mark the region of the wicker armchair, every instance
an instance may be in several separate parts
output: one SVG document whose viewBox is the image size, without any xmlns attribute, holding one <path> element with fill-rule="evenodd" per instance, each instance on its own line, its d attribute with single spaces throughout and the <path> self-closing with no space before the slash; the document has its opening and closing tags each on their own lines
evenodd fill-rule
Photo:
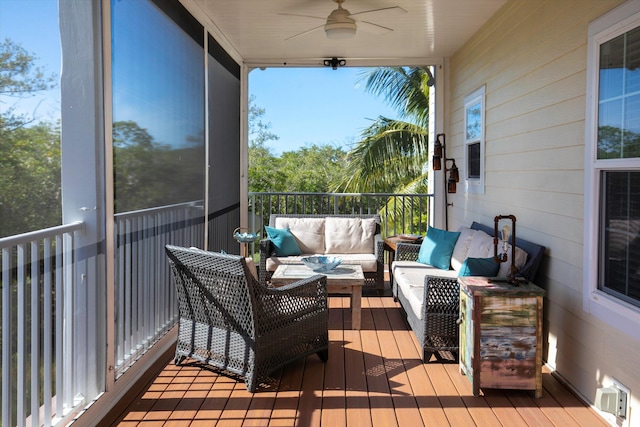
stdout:
<svg viewBox="0 0 640 427">
<path fill-rule="evenodd" d="M 423 309 L 420 319 L 411 308 L 405 309 L 408 322 L 415 334 L 423 351 L 423 361 L 428 362 L 433 353 L 439 361 L 447 360 L 451 361 L 457 358 L 459 347 L 459 327 L 457 323 L 459 316 L 459 286 L 457 278 L 450 278 L 426 275 L 424 279 L 424 292 Z M 398 243 L 396 250 L 396 260 L 416 261 L 420 250 L 420 245 Z M 410 307 L 410 303 L 402 292 L 398 292 L 398 286 L 394 281 L 393 288 L 394 299 L 400 300 L 402 307 Z"/>
<path fill-rule="evenodd" d="M 266 380 L 271 373 L 288 363 L 316 352 L 324 362 L 328 357 L 328 313 L 326 276 L 318 275 L 278 288 L 267 288 L 259 284 L 250 273 L 243 257 L 184 248 L 168 245 L 166 251 L 173 274 L 178 298 L 180 321 L 175 357 L 175 363 L 179 364 L 188 357 L 213 366 L 222 372 L 243 377 L 249 392 L 255 392 L 258 386 Z"/>
</svg>

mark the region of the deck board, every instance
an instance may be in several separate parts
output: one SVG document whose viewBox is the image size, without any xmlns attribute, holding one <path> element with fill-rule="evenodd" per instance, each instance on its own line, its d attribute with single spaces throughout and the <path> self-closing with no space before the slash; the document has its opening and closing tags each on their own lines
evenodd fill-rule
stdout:
<svg viewBox="0 0 640 427">
<path fill-rule="evenodd" d="M 351 329 L 351 316 L 348 297 L 331 297 L 329 303 L 329 359 L 325 365 L 315 354 L 293 363 L 273 374 L 268 386 L 253 394 L 247 392 L 244 382 L 217 374 L 214 370 L 195 365 L 175 366 L 169 354 L 165 366 L 137 396 L 129 397 L 130 405 L 116 405 L 119 409 L 98 425 L 129 427 L 145 426 L 186 427 L 261 426 L 284 427 L 296 426 L 315 427 L 462 426 L 608 426 L 606 422 L 551 374 L 548 369 L 543 368 L 543 397 L 537 400 L 533 396 L 533 392 L 513 390 L 483 390 L 480 396 L 474 398 L 469 380 L 459 372 L 458 364 L 437 362 L 434 357 L 429 363 L 423 363 L 416 338 L 408 328 L 399 305 L 389 297 L 369 296 L 362 300 L 362 328 L 358 331 Z"/>
</svg>

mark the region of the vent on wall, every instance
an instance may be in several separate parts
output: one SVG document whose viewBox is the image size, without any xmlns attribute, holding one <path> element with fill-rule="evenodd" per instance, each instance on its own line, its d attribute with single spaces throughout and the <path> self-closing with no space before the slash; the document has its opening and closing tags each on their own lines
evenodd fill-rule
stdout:
<svg viewBox="0 0 640 427">
<path fill-rule="evenodd" d="M 595 404 L 596 408 L 604 412 L 610 413 L 620 417 L 626 417 L 626 409 L 627 393 L 614 386 L 610 387 L 603 387 L 596 390 Z"/>
</svg>

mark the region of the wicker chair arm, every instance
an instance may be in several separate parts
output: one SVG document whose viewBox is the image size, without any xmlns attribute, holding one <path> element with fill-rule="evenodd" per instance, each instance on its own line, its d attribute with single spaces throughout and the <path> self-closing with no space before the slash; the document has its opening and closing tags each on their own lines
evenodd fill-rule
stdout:
<svg viewBox="0 0 640 427">
<path fill-rule="evenodd" d="M 266 238 L 259 241 L 259 281 L 261 285 L 265 286 L 267 280 L 271 275 L 266 269 L 266 262 L 268 258 L 275 255 L 275 248 L 272 242 L 269 238 Z"/>
<path fill-rule="evenodd" d="M 270 322 L 287 323 L 301 317 L 307 316 L 311 313 L 315 313 L 328 311 L 328 294 L 326 284 L 326 276 L 322 275 L 314 275 L 314 276 L 304 279 L 276 288 L 272 288 L 260 287 L 257 304 L 258 310 L 257 315 L 261 318 L 261 322 L 256 322 L 259 327 L 263 325 L 269 327 Z"/>
<path fill-rule="evenodd" d="M 385 247 L 384 241 L 381 235 L 377 234 L 376 236 L 375 234 L 374 247 L 374 254 L 376 258 L 376 261 L 381 264 L 384 264 L 384 245 Z"/>
<path fill-rule="evenodd" d="M 458 351 L 459 343 L 459 327 L 457 322 L 459 317 L 459 286 L 457 278 L 450 278 L 435 276 L 425 276 L 425 287 L 423 309 L 424 333 L 425 349 L 426 355 L 432 352 L 449 351 Z"/>
<path fill-rule="evenodd" d="M 259 248 L 261 257 L 261 259 L 263 255 L 267 258 L 271 256 L 275 255 L 275 248 L 272 242 L 269 238 L 264 238 L 266 239 L 261 239 L 259 243 Z"/>
<path fill-rule="evenodd" d="M 401 243 L 396 244 L 395 261 L 417 261 L 421 245 L 415 244 Z"/>
</svg>

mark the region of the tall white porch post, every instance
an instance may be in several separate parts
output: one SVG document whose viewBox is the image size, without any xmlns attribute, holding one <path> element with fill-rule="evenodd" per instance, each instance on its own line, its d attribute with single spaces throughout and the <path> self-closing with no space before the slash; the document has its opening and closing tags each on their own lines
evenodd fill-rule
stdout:
<svg viewBox="0 0 640 427">
<path fill-rule="evenodd" d="M 70 303 L 65 308 L 65 324 L 71 324 L 72 335 L 64 338 L 69 341 L 67 347 L 71 352 L 64 355 L 65 360 L 56 362 L 68 364 L 74 377 L 66 379 L 73 387 L 71 393 L 77 404 L 87 403 L 105 389 L 106 365 L 106 336 L 105 323 L 106 303 L 105 252 L 106 220 L 108 211 L 105 201 L 105 156 L 102 39 L 102 19 L 101 2 L 78 0 L 59 0 L 59 6 L 62 52 L 61 97 L 62 205 L 64 225 L 81 220 L 85 226 L 84 233 L 76 239 L 72 283 L 65 285 L 73 291 L 64 299 Z"/>
</svg>

